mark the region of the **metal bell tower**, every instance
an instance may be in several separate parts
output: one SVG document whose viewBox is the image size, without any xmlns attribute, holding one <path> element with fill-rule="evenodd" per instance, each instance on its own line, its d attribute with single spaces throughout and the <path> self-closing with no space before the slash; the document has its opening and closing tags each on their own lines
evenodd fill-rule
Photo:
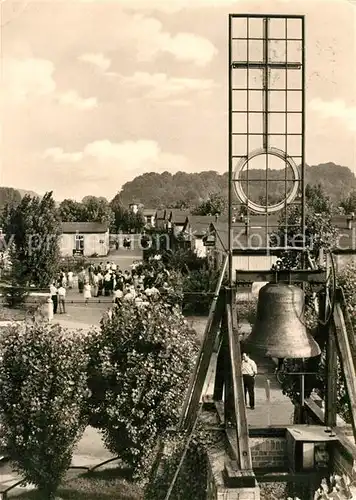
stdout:
<svg viewBox="0 0 356 500">
<path fill-rule="evenodd" d="M 278 224 L 279 229 L 283 226 L 288 235 L 288 206 L 295 204 L 301 205 L 301 217 L 297 227 L 293 227 L 293 233 L 298 233 L 302 242 L 305 235 L 305 211 L 304 207 L 305 185 L 305 79 L 304 16 L 230 14 L 229 19 L 229 226 L 230 284 L 234 281 L 231 261 L 234 248 L 234 220 L 244 215 L 248 221 L 250 215 L 258 214 L 265 233 L 266 248 L 258 248 L 258 251 L 277 252 L 280 248 L 269 248 L 269 233 L 277 228 L 277 223 L 270 223 L 271 215 L 279 212 L 282 216 Z M 276 247 L 288 247 L 286 237 Z M 247 242 L 247 251 L 252 251 Z"/>
</svg>

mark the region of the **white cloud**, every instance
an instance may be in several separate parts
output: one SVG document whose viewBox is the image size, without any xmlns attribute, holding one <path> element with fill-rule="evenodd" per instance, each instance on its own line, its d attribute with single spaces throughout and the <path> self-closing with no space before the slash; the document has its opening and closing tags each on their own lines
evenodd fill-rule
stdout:
<svg viewBox="0 0 356 500">
<path fill-rule="evenodd" d="M 93 65 L 99 69 L 103 71 L 107 71 L 109 68 L 111 64 L 111 60 L 108 58 L 103 55 L 105 54 L 99 53 L 87 53 L 89 54 L 84 54 L 78 58 L 80 61 L 92 64 Z"/>
<path fill-rule="evenodd" d="M 140 164 L 142 162 L 156 160 L 160 154 L 160 150 L 156 142 L 147 140 L 140 140 L 136 142 L 131 141 L 127 141 L 119 143 L 113 143 L 108 140 L 98 140 L 87 145 L 84 149 L 84 154 L 87 156 L 91 156 L 96 158 L 100 161 L 104 161 L 110 159 L 121 161 L 122 160 L 127 161 L 129 164 L 136 163 Z"/>
<path fill-rule="evenodd" d="M 309 104 L 310 109 L 318 112 L 322 118 L 327 119 L 333 118 L 339 119 L 343 121 L 350 130 L 356 131 L 356 106 L 347 106 L 344 100 L 340 99 L 336 99 L 331 101 L 325 101 L 319 98 L 314 98 L 316 99 L 311 100 Z"/>
<path fill-rule="evenodd" d="M 151 74 L 146 72 L 136 72 L 130 76 L 125 76 L 119 75 L 121 82 L 130 88 L 143 89 L 147 89 L 148 93 L 145 96 L 154 99 L 167 99 L 173 96 L 176 96 L 186 92 L 196 91 L 203 92 L 209 91 L 217 87 L 216 83 L 211 79 L 181 78 L 168 76 L 166 73 L 155 73 Z"/>
<path fill-rule="evenodd" d="M 1 82 L 3 99 L 18 102 L 26 101 L 30 97 L 37 97 L 51 94 L 56 90 L 56 84 L 53 77 L 55 69 L 54 65 L 50 60 L 31 58 L 24 59 L 4 58 L 2 62 L 2 75 Z"/>
<path fill-rule="evenodd" d="M 182 9 L 189 8 L 214 7 L 235 6 L 241 0 L 194 0 L 194 2 L 191 0 L 116 0 L 116 3 L 120 3 L 120 6 L 145 10 L 151 10 L 153 9 L 169 13 L 174 13 Z M 80 2 L 87 3 L 96 2 L 104 4 L 106 3 L 113 2 L 113 0 L 79 0 Z"/>
<path fill-rule="evenodd" d="M 163 30 L 163 25 L 158 19 L 151 17 L 145 17 L 139 13 L 133 16 L 127 16 L 126 22 L 120 27 L 122 39 L 126 40 L 126 44 L 132 44 L 135 48 L 137 53 L 137 57 L 140 62 L 146 62 L 154 60 L 160 55 L 167 53 L 173 56 L 180 61 L 193 62 L 199 66 L 206 66 L 214 57 L 218 52 L 216 48 L 210 40 L 201 36 L 191 33 L 182 33 L 172 34 Z"/>
<path fill-rule="evenodd" d="M 84 156 L 82 152 L 72 153 L 65 153 L 62 148 L 54 147 L 55 148 L 50 148 L 45 151 L 43 155 L 43 159 L 49 159 L 56 163 L 76 163 L 82 160 Z"/>
<path fill-rule="evenodd" d="M 77 92 L 73 90 L 71 90 L 59 96 L 58 99 L 60 103 L 65 105 L 69 105 L 81 110 L 87 110 L 92 109 L 97 107 L 98 105 L 97 99 L 95 97 L 83 98 L 79 96 Z"/>
<path fill-rule="evenodd" d="M 101 164 L 101 169 L 93 169 L 97 176 L 101 178 L 106 169 L 110 170 L 111 174 L 126 171 L 132 171 L 152 169 L 158 171 L 182 169 L 189 167 L 188 161 L 184 156 L 167 153 L 162 150 L 156 141 L 142 139 L 135 141 L 126 141 L 115 143 L 108 140 L 97 140 L 86 145 L 82 151 L 72 152 L 65 152 L 62 148 L 56 147 L 48 149 L 43 153 L 42 158 L 51 160 L 56 163 L 80 163 L 83 159 L 86 163 L 89 159 L 95 160 Z"/>
<path fill-rule="evenodd" d="M 176 35 L 167 37 L 167 45 L 162 49 L 174 56 L 179 60 L 185 61 L 186 60 L 193 60 L 198 66 L 206 66 L 213 58 L 217 54 L 217 50 L 213 44 L 208 39 L 189 33 L 179 33 Z"/>
</svg>

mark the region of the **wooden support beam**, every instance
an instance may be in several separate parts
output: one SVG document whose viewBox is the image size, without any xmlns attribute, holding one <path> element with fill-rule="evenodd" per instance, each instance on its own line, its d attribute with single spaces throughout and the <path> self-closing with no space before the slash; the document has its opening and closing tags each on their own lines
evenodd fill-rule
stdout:
<svg viewBox="0 0 356 500">
<path fill-rule="evenodd" d="M 321 322 L 320 328 L 322 331 L 321 333 L 326 336 L 326 374 L 327 382 L 326 389 L 325 412 L 325 425 L 331 427 L 335 427 L 337 422 L 337 411 L 336 407 L 337 397 L 337 378 L 335 375 L 337 372 L 337 350 L 334 327 L 332 323 L 325 324 L 327 319 L 329 303 L 327 305 L 327 297 L 325 292 L 319 295 L 319 318 Z"/>
<path fill-rule="evenodd" d="M 285 283 L 294 282 L 307 282 L 311 284 L 322 284 L 326 282 L 326 275 L 325 271 L 313 270 L 280 271 L 274 272 L 270 270 L 262 271 L 238 270 L 236 272 L 236 284 L 259 282 L 287 282 Z"/>
<path fill-rule="evenodd" d="M 180 429 L 187 429 L 189 420 L 191 428 L 192 421 L 198 412 L 199 404 L 203 388 L 214 349 L 222 317 L 224 313 L 225 293 L 221 293 L 221 287 L 226 273 L 228 261 L 228 257 L 226 255 L 221 269 L 219 278 L 212 301 L 203 341 L 201 347 L 185 400 L 182 409 L 179 424 Z"/>
<path fill-rule="evenodd" d="M 252 470 L 252 460 L 249 442 L 248 428 L 244 398 L 244 392 L 242 379 L 241 356 L 240 344 L 236 332 L 234 333 L 233 327 L 231 301 L 232 301 L 232 297 L 230 294 L 230 299 L 226 305 L 226 311 L 228 330 L 229 350 L 232 372 L 232 381 L 234 401 L 234 409 L 237 422 L 236 423 L 236 427 L 239 456 L 239 465 L 241 470 Z"/>
<path fill-rule="evenodd" d="M 235 396 L 233 384 L 232 362 L 231 361 L 229 341 L 228 324 L 226 309 L 226 302 L 225 307 L 224 316 L 222 320 L 222 325 L 221 330 L 223 338 L 222 345 L 225 352 L 224 381 L 224 422 L 226 427 L 230 427 L 232 426 L 236 429 L 237 422 L 236 418 L 235 403 Z M 236 441 L 237 439 L 237 433 L 236 435 Z"/>
<path fill-rule="evenodd" d="M 270 472 L 263 472 L 256 469 L 254 470 L 256 478 L 259 483 L 275 482 L 290 483 L 302 483 L 300 482 L 310 483 L 311 479 L 318 479 L 318 475 L 310 472 L 310 471 L 303 473 L 291 473 L 287 472 L 283 473 L 283 472 L 278 473 Z"/>
<path fill-rule="evenodd" d="M 188 390 L 188 394 L 184 404 L 179 425 L 179 429 L 191 429 L 198 411 L 203 389 L 207 376 L 209 367 L 211 360 L 223 313 L 225 301 L 224 294 L 220 295 L 212 320 L 206 333 L 204 339 L 196 366 L 195 372 L 192 379 L 191 386 Z"/>
<path fill-rule="evenodd" d="M 356 442 L 356 374 L 354 361 L 353 359 L 347 331 L 340 303 L 336 303 L 334 308 L 333 317 L 335 328 L 335 335 L 337 347 L 339 354 L 339 358 L 345 379 L 349 402 L 350 411 L 352 416 L 352 422 L 355 444 Z"/>
<path fill-rule="evenodd" d="M 356 367 L 356 339 L 354 330 L 350 315 L 347 308 L 347 304 L 344 292 L 342 288 L 338 288 L 336 294 L 337 299 L 340 303 L 343 314 L 348 335 L 351 350 L 355 365 Z"/>
<path fill-rule="evenodd" d="M 228 353 L 226 346 L 226 342 L 221 342 L 220 348 L 218 352 L 217 359 L 215 379 L 214 386 L 214 390 L 213 397 L 214 401 L 223 401 L 223 394 L 225 378 L 225 372 L 226 360 Z"/>
</svg>

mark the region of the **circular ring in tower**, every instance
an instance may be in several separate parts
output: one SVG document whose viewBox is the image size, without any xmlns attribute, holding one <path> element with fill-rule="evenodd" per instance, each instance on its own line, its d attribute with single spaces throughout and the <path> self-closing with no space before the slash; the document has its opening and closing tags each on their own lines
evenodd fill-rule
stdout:
<svg viewBox="0 0 356 500">
<path fill-rule="evenodd" d="M 255 213 L 262 214 L 278 212 L 294 201 L 298 195 L 301 179 L 300 171 L 293 159 L 280 149 L 272 147 L 267 149 L 263 148 L 257 149 L 251 152 L 247 157 L 241 158 L 235 169 L 233 176 L 234 190 L 239 201 Z M 271 163 L 279 163 L 279 171 L 284 173 L 279 179 L 275 171 L 270 168 Z M 256 163 L 257 170 L 251 169 L 251 163 Z M 282 193 L 277 190 L 282 184 Z M 258 161 L 263 165 L 262 169 Z M 253 195 L 256 199 L 250 199 Z M 257 201 L 257 195 L 260 195 Z"/>
</svg>

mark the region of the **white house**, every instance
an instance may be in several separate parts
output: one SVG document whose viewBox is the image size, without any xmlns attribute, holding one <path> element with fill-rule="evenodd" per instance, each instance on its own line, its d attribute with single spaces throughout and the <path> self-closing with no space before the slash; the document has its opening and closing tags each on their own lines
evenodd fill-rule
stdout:
<svg viewBox="0 0 356 500">
<path fill-rule="evenodd" d="M 62 222 L 62 234 L 60 240 L 60 249 L 62 258 L 75 255 L 81 255 L 90 257 L 95 256 L 106 256 L 109 251 L 109 229 L 107 224 L 104 224 L 92 222 Z"/>
<path fill-rule="evenodd" d="M 183 229 L 185 239 L 190 241 L 190 248 L 196 253 L 198 257 L 206 257 L 207 253 L 207 247 L 205 243 L 205 236 L 209 233 L 210 224 L 216 220 L 216 216 L 209 216 L 189 215 L 185 225 Z"/>
</svg>

